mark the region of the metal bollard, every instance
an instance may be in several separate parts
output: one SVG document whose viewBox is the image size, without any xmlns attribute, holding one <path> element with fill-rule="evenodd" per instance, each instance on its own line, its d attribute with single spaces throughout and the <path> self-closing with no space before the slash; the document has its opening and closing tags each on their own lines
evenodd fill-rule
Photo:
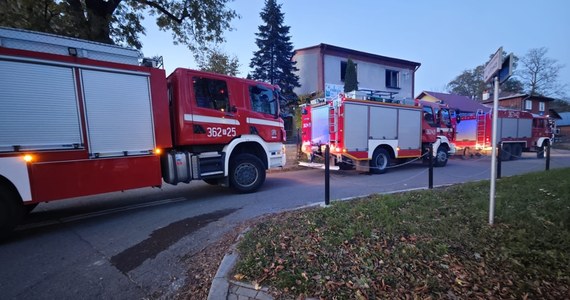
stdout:
<svg viewBox="0 0 570 300">
<path fill-rule="evenodd" d="M 325 150 L 325 205 L 329 206 L 330 202 L 330 149 L 329 145 L 326 145 Z"/>
<path fill-rule="evenodd" d="M 548 171 L 550 167 L 550 144 L 548 144 L 545 146 L 546 154 L 546 171 Z"/>
<path fill-rule="evenodd" d="M 503 151 L 502 148 L 502 142 L 498 144 L 497 149 L 497 167 L 496 165 L 497 171 L 497 179 L 500 179 L 501 177 L 502 164 L 501 153 Z"/>
<path fill-rule="evenodd" d="M 428 187 L 429 189 L 433 189 L 433 159 L 433 145 L 431 144 L 429 144 L 428 154 L 429 158 L 429 162 L 428 183 Z"/>
</svg>

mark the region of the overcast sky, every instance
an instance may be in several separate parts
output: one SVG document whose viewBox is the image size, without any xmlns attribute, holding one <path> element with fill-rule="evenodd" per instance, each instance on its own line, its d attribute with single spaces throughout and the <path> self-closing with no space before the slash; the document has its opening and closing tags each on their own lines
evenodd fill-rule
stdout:
<svg viewBox="0 0 570 300">
<path fill-rule="evenodd" d="M 544 47 L 548 49 L 547 55 L 565 66 L 560 73 L 560 81 L 567 85 L 566 93 L 570 95 L 570 1 L 566 0 L 411 0 L 399 1 L 369 0 L 336 1 L 330 0 L 278 0 L 284 14 L 284 25 L 290 26 L 290 37 L 295 49 L 311 46 L 323 43 L 375 54 L 419 62 L 421 66 L 416 74 L 415 96 L 424 90 L 444 92 L 446 84 L 464 71 L 484 63 L 500 47 L 521 57 L 530 49 Z M 229 54 L 237 56 L 240 63 L 240 76 L 245 77 L 250 70 L 248 66 L 255 50 L 259 50 L 255 44 L 255 34 L 262 22 L 259 15 L 264 5 L 264 0 L 236 0 L 230 4 L 242 18 L 231 23 L 235 30 L 224 34 L 228 42 L 221 47 Z M 142 39 L 144 56 L 162 55 L 168 74 L 177 67 L 196 68 L 192 54 L 185 46 L 173 46 L 171 34 L 158 31 L 151 18 L 145 21 L 148 35 Z"/>
</svg>

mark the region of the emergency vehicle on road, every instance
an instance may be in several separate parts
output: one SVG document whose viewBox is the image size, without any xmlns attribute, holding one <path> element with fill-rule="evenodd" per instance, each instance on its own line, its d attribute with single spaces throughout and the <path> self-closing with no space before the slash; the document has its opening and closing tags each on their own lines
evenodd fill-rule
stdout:
<svg viewBox="0 0 570 300">
<path fill-rule="evenodd" d="M 456 122 L 453 111 L 442 105 L 425 101 L 416 101 L 407 105 L 390 99 L 374 96 L 374 92 L 367 91 L 363 93 L 353 92 L 354 96 L 350 98 L 342 94 L 332 101 L 314 101 L 313 105 L 303 105 L 302 130 L 302 150 L 310 158 L 323 155 L 324 145 L 329 145 L 333 160 L 331 164 L 343 169 L 355 168 L 361 171 L 369 171 L 373 173 L 384 173 L 392 161 L 424 157 L 432 146 L 436 167 L 446 166 L 449 156 L 455 153 L 454 143 Z"/>
<path fill-rule="evenodd" d="M 10 231 L 29 210 L 39 203 L 68 198 L 145 187 L 159 187 L 165 182 L 171 184 L 201 180 L 211 184 L 220 184 L 245 193 L 256 191 L 265 182 L 266 169 L 281 167 L 285 164 L 284 142 L 285 134 L 283 122 L 279 115 L 279 88 L 260 82 L 180 68 L 167 77 L 164 70 L 157 68 L 152 60 L 144 60 L 144 65 L 139 64 L 141 57 L 138 51 L 121 47 L 35 32 L 0 27 L 0 234 Z"/>
<path fill-rule="evenodd" d="M 522 156 L 522 152 L 527 152 L 536 151 L 539 158 L 544 157 L 544 151 L 545 147 L 551 145 L 553 141 L 553 132 L 551 124 L 548 117 L 537 115 L 524 111 L 508 109 L 500 109 L 498 112 L 497 127 L 497 141 L 501 143 L 500 160 L 516 159 Z M 477 113 L 461 116 L 461 122 L 457 127 L 457 136 L 456 140 L 457 152 L 465 157 L 469 157 L 475 154 L 490 154 L 492 147 L 492 111 L 490 110 L 485 112 L 480 110 Z"/>
</svg>

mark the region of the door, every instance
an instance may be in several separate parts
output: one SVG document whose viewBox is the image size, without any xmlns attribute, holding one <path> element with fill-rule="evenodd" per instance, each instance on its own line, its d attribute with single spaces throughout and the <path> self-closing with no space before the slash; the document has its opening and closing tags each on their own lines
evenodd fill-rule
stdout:
<svg viewBox="0 0 570 300">
<path fill-rule="evenodd" d="M 238 111 L 235 104 L 232 100 L 226 79 L 222 78 L 209 77 L 201 75 L 191 75 L 189 82 L 191 84 L 189 102 L 190 112 L 185 112 L 184 117 L 185 127 L 190 127 L 194 137 L 190 142 L 192 144 L 227 144 L 236 136 L 241 122 L 238 118 Z"/>
</svg>

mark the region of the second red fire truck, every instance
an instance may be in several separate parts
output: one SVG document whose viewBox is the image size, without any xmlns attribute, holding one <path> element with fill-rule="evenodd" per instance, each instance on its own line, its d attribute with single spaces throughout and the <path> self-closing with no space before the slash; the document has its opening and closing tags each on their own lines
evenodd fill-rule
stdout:
<svg viewBox="0 0 570 300">
<path fill-rule="evenodd" d="M 165 183 L 174 184 L 196 180 L 228 186 L 239 192 L 255 192 L 265 181 L 266 169 L 282 167 L 285 163 L 284 143 L 285 135 L 283 122 L 279 115 L 279 88 L 265 83 L 186 69 L 177 69 L 167 77 L 164 70 L 154 67 L 152 60 L 140 65 L 138 51 L 99 43 L 16 29 L 0 28 L 0 235 L 10 231 L 25 213 L 41 202 L 144 187 L 157 187 Z"/>
<path fill-rule="evenodd" d="M 384 174 L 392 161 L 425 157 L 431 145 L 434 154 L 435 166 L 441 167 L 446 165 L 449 155 L 455 154 L 455 147 L 453 143 L 456 123 L 453 111 L 444 106 L 435 103 L 420 101 L 408 104 L 401 103 L 380 97 L 375 97 L 373 93 L 368 92 L 358 99 L 346 97 L 342 95 L 331 101 L 315 101 L 314 105 L 303 105 L 302 130 L 302 151 L 310 157 L 317 155 L 322 155 L 325 145 L 329 145 L 334 164 L 342 169 L 356 168 L 358 170 Z"/>
<path fill-rule="evenodd" d="M 524 111 L 505 109 L 498 110 L 497 129 L 497 141 L 501 143 L 500 160 L 518 159 L 525 152 L 536 151 L 539 158 L 543 158 L 545 147 L 552 144 L 552 129 L 548 117 L 537 115 Z M 465 157 L 471 156 L 475 154 L 489 154 L 492 148 L 492 114 L 490 109 L 487 111 L 479 111 L 473 114 L 468 114 L 461 117 L 461 122 L 457 127 L 457 137 L 455 143 L 457 147 L 458 153 Z"/>
</svg>

